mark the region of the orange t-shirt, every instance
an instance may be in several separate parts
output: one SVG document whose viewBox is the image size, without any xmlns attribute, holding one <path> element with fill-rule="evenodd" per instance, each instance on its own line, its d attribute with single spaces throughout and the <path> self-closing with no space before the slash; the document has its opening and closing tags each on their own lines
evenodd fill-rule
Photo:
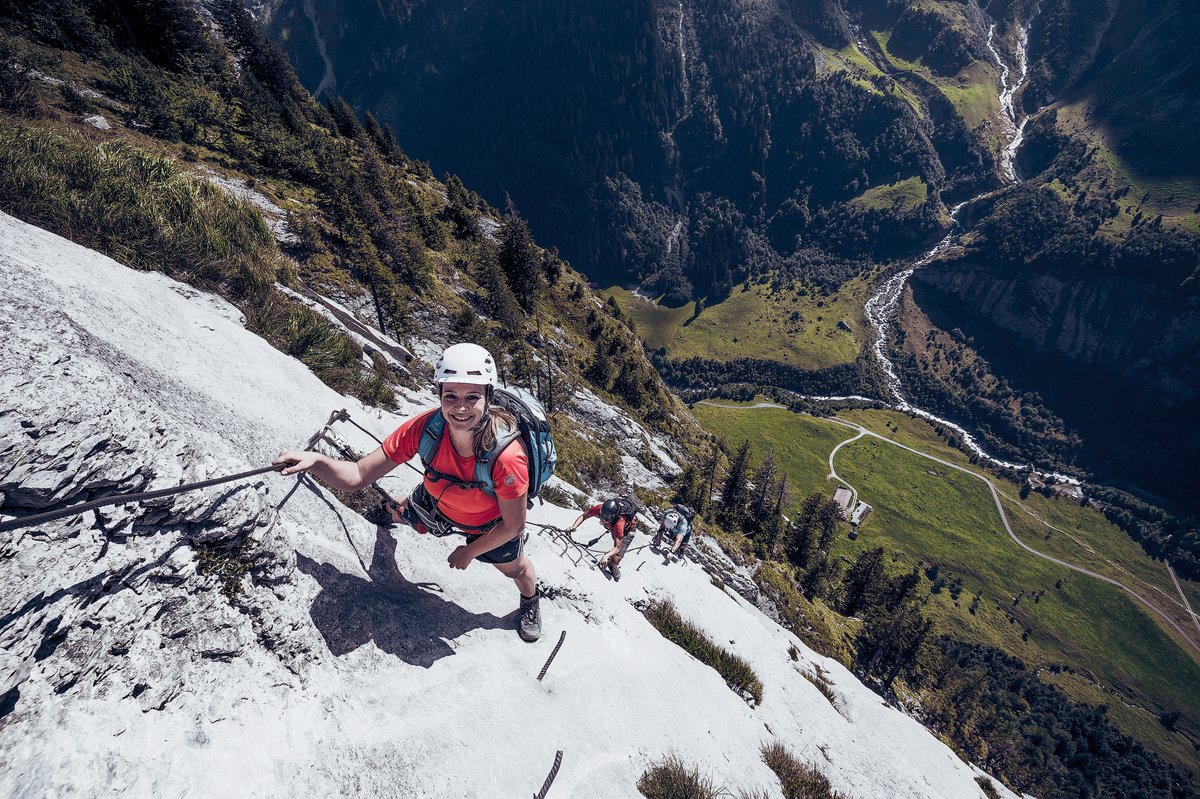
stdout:
<svg viewBox="0 0 1200 799">
<path fill-rule="evenodd" d="M 463 487 L 445 480 L 434 481 L 426 474 L 424 481 L 425 488 L 436 501 L 439 511 L 453 522 L 470 527 L 482 526 L 498 518 L 500 514 L 497 500 L 480 489 Z M 518 499 L 528 492 L 528 459 L 523 445 L 518 438 L 503 450 L 492 464 L 491 473 L 497 497 L 505 499 Z M 420 439 L 429 417 L 439 409 L 434 408 L 407 421 L 385 439 L 382 446 L 386 455 L 397 464 L 402 464 L 418 453 Z M 430 466 L 437 471 L 465 481 L 475 481 L 475 460 L 457 455 L 448 432 L 443 433 L 435 456 Z"/>
</svg>

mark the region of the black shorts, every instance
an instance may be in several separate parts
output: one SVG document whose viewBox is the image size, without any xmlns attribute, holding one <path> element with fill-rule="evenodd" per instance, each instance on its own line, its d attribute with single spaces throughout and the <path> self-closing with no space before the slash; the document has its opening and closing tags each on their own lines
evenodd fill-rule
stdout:
<svg viewBox="0 0 1200 799">
<path fill-rule="evenodd" d="M 510 563 L 520 558 L 523 552 L 523 546 L 528 534 L 523 531 L 512 539 L 504 544 L 476 557 L 475 560 L 486 563 L 497 564 Z M 466 535 L 468 545 L 481 536 L 479 535 Z"/>
</svg>

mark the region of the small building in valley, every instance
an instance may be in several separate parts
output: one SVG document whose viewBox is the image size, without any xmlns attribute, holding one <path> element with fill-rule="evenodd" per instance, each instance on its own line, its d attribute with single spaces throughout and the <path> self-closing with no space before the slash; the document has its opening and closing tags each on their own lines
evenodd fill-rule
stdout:
<svg viewBox="0 0 1200 799">
<path fill-rule="evenodd" d="M 851 490 L 845 487 L 840 487 L 836 489 L 833 498 L 834 502 L 839 506 L 841 518 L 848 520 L 853 499 L 853 494 Z"/>
<path fill-rule="evenodd" d="M 863 523 L 873 509 L 869 504 L 860 501 L 855 508 L 850 517 L 850 522 L 853 527 L 857 527 Z"/>
</svg>

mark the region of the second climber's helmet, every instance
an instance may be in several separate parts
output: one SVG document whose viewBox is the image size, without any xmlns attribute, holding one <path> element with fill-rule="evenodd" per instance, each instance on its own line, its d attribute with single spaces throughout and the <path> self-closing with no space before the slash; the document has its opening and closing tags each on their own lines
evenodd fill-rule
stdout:
<svg viewBox="0 0 1200 799">
<path fill-rule="evenodd" d="M 442 354 L 435 365 L 435 381 L 438 385 L 449 382 L 493 386 L 497 386 L 497 374 L 495 362 L 489 352 L 481 346 L 471 343 L 460 343 L 448 347 Z"/>
<path fill-rule="evenodd" d="M 618 515 L 619 507 L 619 502 L 615 499 L 609 499 L 603 503 L 599 512 L 599 518 L 605 522 L 612 522 L 614 518 Z"/>
</svg>

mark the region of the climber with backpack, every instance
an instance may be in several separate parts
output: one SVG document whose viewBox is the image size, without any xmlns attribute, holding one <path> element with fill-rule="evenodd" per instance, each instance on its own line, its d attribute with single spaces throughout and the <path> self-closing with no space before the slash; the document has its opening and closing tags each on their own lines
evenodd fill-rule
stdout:
<svg viewBox="0 0 1200 799">
<path fill-rule="evenodd" d="M 524 553 L 526 512 L 533 498 L 554 470 L 556 455 L 544 409 L 527 391 L 498 388 L 496 363 L 484 347 L 462 342 L 445 349 L 435 366 L 435 380 L 441 404 L 408 420 L 384 440 L 382 446 L 354 463 L 309 451 L 283 451 L 273 462 L 289 463 L 282 475 L 308 471 L 336 490 L 356 492 L 419 454 L 425 468 L 423 481 L 404 501 L 388 505 L 393 520 L 411 525 L 420 533 L 465 535 L 467 540 L 447 557 L 451 568 L 466 569 L 474 559 L 490 564 L 515 582 L 520 594 L 517 631 L 523 640 L 533 642 L 540 636 L 540 596 L 533 563 Z"/>
<path fill-rule="evenodd" d="M 565 532 L 570 533 L 577 529 L 587 518 L 598 518 L 605 529 L 613 536 L 613 547 L 601 557 L 597 564 L 600 569 L 609 573 L 613 579 L 619 581 L 621 574 L 619 565 L 630 544 L 637 521 L 637 506 L 631 499 L 623 496 L 609 499 L 594 505 L 578 517 L 575 521 Z"/>
<path fill-rule="evenodd" d="M 651 548 L 657 550 L 664 539 L 671 544 L 664 554 L 664 565 L 675 559 L 681 558 L 690 542 L 692 531 L 691 521 L 695 513 L 688 505 L 678 504 L 665 512 L 660 520 L 659 527 L 651 544 Z"/>
</svg>

